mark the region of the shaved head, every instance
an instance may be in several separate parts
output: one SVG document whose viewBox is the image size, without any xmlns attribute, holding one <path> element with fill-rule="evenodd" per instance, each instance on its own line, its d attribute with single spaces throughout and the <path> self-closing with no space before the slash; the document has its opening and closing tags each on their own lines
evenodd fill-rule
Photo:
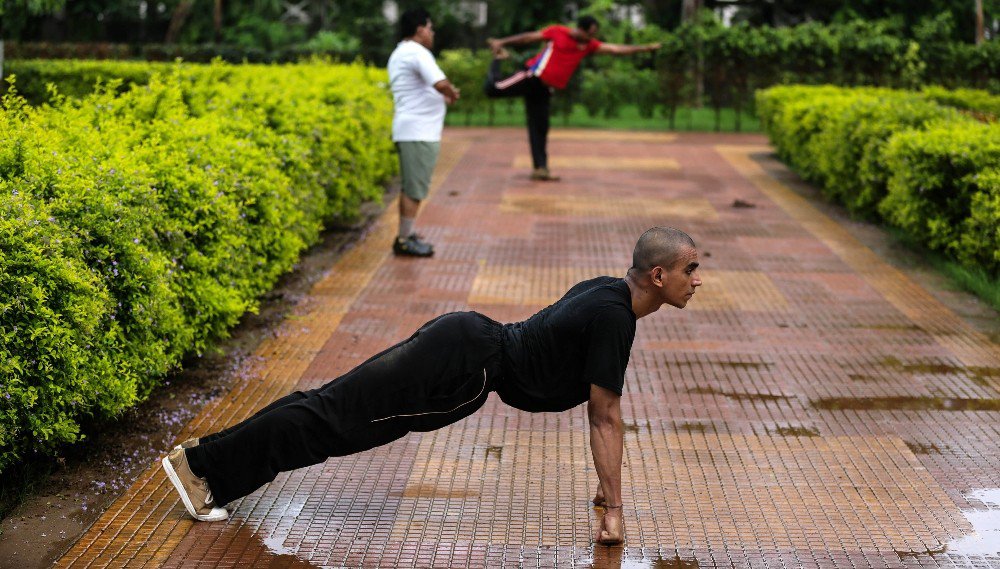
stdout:
<svg viewBox="0 0 1000 569">
<path fill-rule="evenodd" d="M 657 265 L 669 270 L 672 268 L 683 252 L 690 248 L 696 247 L 692 238 L 684 232 L 674 228 L 658 227 L 653 227 L 642 234 L 635 245 L 631 270 L 642 272 L 648 271 Z"/>
</svg>

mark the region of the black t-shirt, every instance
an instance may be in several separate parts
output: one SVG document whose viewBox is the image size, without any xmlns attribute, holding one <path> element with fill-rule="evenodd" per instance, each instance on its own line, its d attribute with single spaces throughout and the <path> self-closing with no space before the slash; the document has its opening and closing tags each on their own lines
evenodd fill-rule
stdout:
<svg viewBox="0 0 1000 569">
<path fill-rule="evenodd" d="M 505 403 L 525 411 L 563 411 L 589 400 L 590 384 L 595 384 L 622 395 L 624 376 L 635 334 L 636 318 L 631 306 L 631 296 L 628 286 L 623 279 L 605 276 L 584 281 L 572 287 L 560 300 L 524 321 L 504 325 L 504 376 L 497 388 L 497 393 Z"/>
</svg>

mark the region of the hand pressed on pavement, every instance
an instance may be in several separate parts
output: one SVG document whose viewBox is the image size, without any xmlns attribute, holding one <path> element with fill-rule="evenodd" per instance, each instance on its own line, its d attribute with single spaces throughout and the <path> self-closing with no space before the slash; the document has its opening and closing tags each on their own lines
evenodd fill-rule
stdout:
<svg viewBox="0 0 1000 569">
<path fill-rule="evenodd" d="M 592 502 L 596 506 L 602 506 L 606 505 L 606 500 L 604 494 L 602 485 L 599 482 L 598 487 Z"/>
<path fill-rule="evenodd" d="M 594 542 L 604 545 L 614 545 L 621 544 L 624 540 L 624 530 L 622 518 L 622 507 L 606 509 L 602 517 L 600 526 L 596 531 L 594 537 Z"/>
</svg>

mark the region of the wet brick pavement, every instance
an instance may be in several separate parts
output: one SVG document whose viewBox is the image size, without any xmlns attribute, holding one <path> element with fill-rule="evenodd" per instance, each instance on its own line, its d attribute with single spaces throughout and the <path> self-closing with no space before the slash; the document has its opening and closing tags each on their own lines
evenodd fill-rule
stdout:
<svg viewBox="0 0 1000 569">
<path fill-rule="evenodd" d="M 475 309 L 503 321 L 521 319 L 553 301 L 576 281 L 601 274 L 624 275 L 636 237 L 651 225 L 670 225 L 688 230 L 703 252 L 703 286 L 684 312 L 667 308 L 639 322 L 623 400 L 626 434 L 624 465 L 626 546 L 610 548 L 589 543 L 598 512 L 588 504 L 597 482 L 589 451 L 585 409 L 535 416 L 508 408 L 494 398 L 476 415 L 438 432 L 416 433 L 388 446 L 289 473 L 235 504 L 228 522 L 199 524 L 190 520 L 156 464 L 56 564 L 60 566 L 351 567 L 1000 567 L 1000 348 L 773 175 L 778 166 L 761 136 L 555 131 L 551 142 L 552 168 L 564 178 L 559 184 L 529 182 L 527 147 L 522 130 L 448 130 L 430 196 L 418 227 L 438 248 L 433 260 L 396 259 L 388 252 L 396 221 L 391 207 L 364 240 L 339 261 L 277 335 L 259 348 L 260 361 L 244 382 L 192 421 L 181 438 L 219 430 L 292 389 L 320 386 L 444 311 Z M 732 207 L 737 198 L 756 207 Z"/>
</svg>

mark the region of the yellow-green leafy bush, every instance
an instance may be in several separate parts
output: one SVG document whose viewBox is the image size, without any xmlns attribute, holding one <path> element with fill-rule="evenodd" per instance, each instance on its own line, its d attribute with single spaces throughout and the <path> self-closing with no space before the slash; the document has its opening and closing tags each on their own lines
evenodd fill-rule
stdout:
<svg viewBox="0 0 1000 569">
<path fill-rule="evenodd" d="M 118 79 L 124 89 L 134 84 L 147 84 L 154 72 L 168 69 L 172 64 L 129 61 L 101 61 L 48 59 L 44 60 L 9 60 L 5 65 L 5 75 L 13 75 L 17 77 L 17 92 L 31 103 L 41 103 L 49 98 L 48 84 L 56 85 L 60 93 L 72 97 L 81 97 L 93 92 L 98 83 Z"/>
<path fill-rule="evenodd" d="M 963 88 L 959 89 L 946 89 L 942 87 L 924 87 L 920 92 L 923 97 L 944 105 L 967 111 L 975 117 L 993 121 L 1000 119 L 1000 96 L 992 94 L 984 90 Z"/>
<path fill-rule="evenodd" d="M 883 148 L 894 133 L 909 129 L 919 129 L 933 121 L 963 121 L 959 113 L 907 92 L 873 93 L 862 93 L 848 99 L 837 99 L 842 105 L 828 116 L 825 126 L 812 143 L 811 159 L 819 173 L 820 181 L 826 195 L 843 204 L 851 211 L 870 217 L 875 215 L 875 208 L 885 195 L 888 172 L 883 157 Z"/>
<path fill-rule="evenodd" d="M 50 453 L 79 437 L 81 419 L 113 417 L 145 398 L 158 381 L 186 357 L 202 352 L 237 322 L 317 238 L 324 221 L 355 216 L 362 201 L 378 199 L 396 164 L 389 135 L 391 108 L 383 70 L 316 63 L 284 66 L 172 65 L 125 90 L 114 80 L 81 99 L 55 98 L 50 105 L 33 108 L 9 94 L 0 113 L 0 470 L 30 453 Z"/>
<path fill-rule="evenodd" d="M 888 195 L 878 208 L 886 219 L 931 248 L 946 253 L 965 265 L 983 267 L 995 275 L 1000 273 L 1000 124 L 981 124 L 970 121 L 960 124 L 942 124 L 924 131 L 907 131 L 894 136 L 886 150 L 886 163 L 891 173 Z"/>
<path fill-rule="evenodd" d="M 816 155 L 817 148 L 813 143 L 815 138 L 827 128 L 831 117 L 848 106 L 851 98 L 846 89 L 830 86 L 811 87 L 797 86 L 774 88 L 759 92 L 757 104 L 763 127 L 769 134 L 781 158 L 791 164 L 806 179 L 817 183 L 821 181 Z"/>
<path fill-rule="evenodd" d="M 821 185 L 824 193 L 854 211 L 874 216 L 878 215 L 932 249 L 947 253 L 968 267 L 980 268 L 995 276 L 1000 272 L 1000 198 L 997 181 L 1000 177 L 1000 123 L 977 120 L 954 107 L 988 109 L 989 98 L 979 92 L 961 91 L 952 96 L 940 90 L 898 91 L 888 89 L 786 86 L 758 92 L 758 107 L 762 121 L 781 157 L 809 180 Z"/>
</svg>

